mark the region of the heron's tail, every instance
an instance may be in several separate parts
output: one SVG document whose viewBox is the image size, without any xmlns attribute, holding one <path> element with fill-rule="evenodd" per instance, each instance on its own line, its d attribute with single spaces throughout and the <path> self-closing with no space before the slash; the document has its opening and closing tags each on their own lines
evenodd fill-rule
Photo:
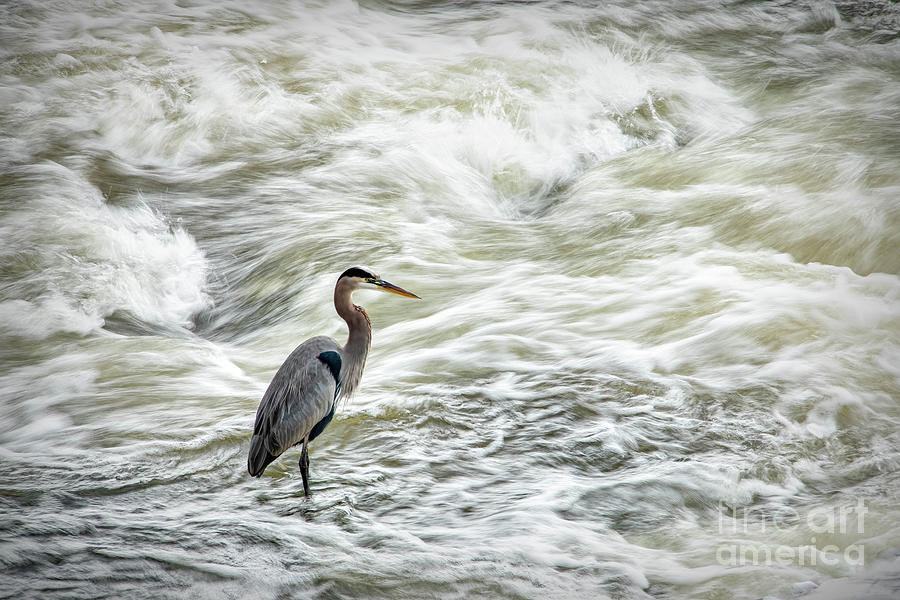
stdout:
<svg viewBox="0 0 900 600">
<path fill-rule="evenodd" d="M 270 454 L 267 449 L 267 444 L 261 435 L 253 435 L 251 441 L 247 464 L 249 474 L 254 477 L 260 477 L 268 465 L 278 457 Z"/>
</svg>

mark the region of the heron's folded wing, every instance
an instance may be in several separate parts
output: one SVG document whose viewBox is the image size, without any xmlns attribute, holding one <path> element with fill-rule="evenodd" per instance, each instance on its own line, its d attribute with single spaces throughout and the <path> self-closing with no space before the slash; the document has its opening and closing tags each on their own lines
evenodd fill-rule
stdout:
<svg viewBox="0 0 900 600">
<path fill-rule="evenodd" d="M 280 367 L 262 398 L 257 414 L 251 446 L 251 464 L 254 451 L 258 454 L 263 450 L 273 459 L 304 438 L 330 411 L 335 397 L 336 382 L 327 365 L 316 358 L 319 353 L 327 351 L 339 351 L 337 344 L 329 338 L 321 337 L 311 339 L 297 347 Z"/>
</svg>

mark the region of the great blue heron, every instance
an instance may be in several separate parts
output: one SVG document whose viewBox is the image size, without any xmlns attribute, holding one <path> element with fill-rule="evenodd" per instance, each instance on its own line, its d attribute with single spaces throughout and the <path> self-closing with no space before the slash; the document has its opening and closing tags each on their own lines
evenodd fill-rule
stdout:
<svg viewBox="0 0 900 600">
<path fill-rule="evenodd" d="M 360 380 L 371 343 L 371 324 L 365 309 L 352 303 L 351 294 L 359 288 L 371 288 L 414 298 L 418 296 L 383 280 L 370 270 L 356 267 L 347 270 L 339 277 L 334 289 L 334 305 L 338 315 L 346 321 L 349 331 L 347 343 L 342 347 L 332 338 L 319 336 L 306 340 L 291 353 L 274 376 L 259 405 L 248 457 L 248 470 L 251 476 L 260 477 L 268 465 L 290 447 L 302 443 L 302 449 L 299 463 L 305 495 L 309 495 L 308 474 L 308 444 L 319 435 L 332 420 L 338 400 L 350 396 Z"/>
</svg>

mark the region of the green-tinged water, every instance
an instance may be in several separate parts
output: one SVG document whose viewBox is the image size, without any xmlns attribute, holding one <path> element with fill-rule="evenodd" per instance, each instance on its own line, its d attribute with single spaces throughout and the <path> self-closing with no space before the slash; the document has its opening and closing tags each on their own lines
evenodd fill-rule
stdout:
<svg viewBox="0 0 900 600">
<path fill-rule="evenodd" d="M 900 591 L 900 10 L 891 2 L 334 2 L 177 2 L 15 2 L 0 8 L 0 597 L 18 598 L 444 598 L 789 599 L 817 586 L 809 598 L 894 598 Z M 257 481 L 245 472 L 255 407 L 273 374 L 292 348 L 311 335 L 347 335 L 330 302 L 337 275 L 357 263 L 422 296 L 421 302 L 361 291 L 354 297 L 372 316 L 375 338 L 360 388 L 311 447 L 312 497 L 303 498 L 296 451 L 288 452 Z"/>
</svg>

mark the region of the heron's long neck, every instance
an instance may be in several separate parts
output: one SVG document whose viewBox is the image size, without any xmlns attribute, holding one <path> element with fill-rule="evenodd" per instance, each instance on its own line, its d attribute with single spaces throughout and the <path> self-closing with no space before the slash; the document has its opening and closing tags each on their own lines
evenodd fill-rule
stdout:
<svg viewBox="0 0 900 600">
<path fill-rule="evenodd" d="M 335 292 L 335 307 L 338 313 L 347 323 L 349 330 L 348 339 L 343 349 L 341 370 L 342 392 L 344 397 L 350 396 L 357 386 L 361 377 L 371 343 L 371 325 L 368 317 L 363 308 L 355 305 L 351 301 L 349 292 L 345 293 L 339 287 Z"/>
</svg>

